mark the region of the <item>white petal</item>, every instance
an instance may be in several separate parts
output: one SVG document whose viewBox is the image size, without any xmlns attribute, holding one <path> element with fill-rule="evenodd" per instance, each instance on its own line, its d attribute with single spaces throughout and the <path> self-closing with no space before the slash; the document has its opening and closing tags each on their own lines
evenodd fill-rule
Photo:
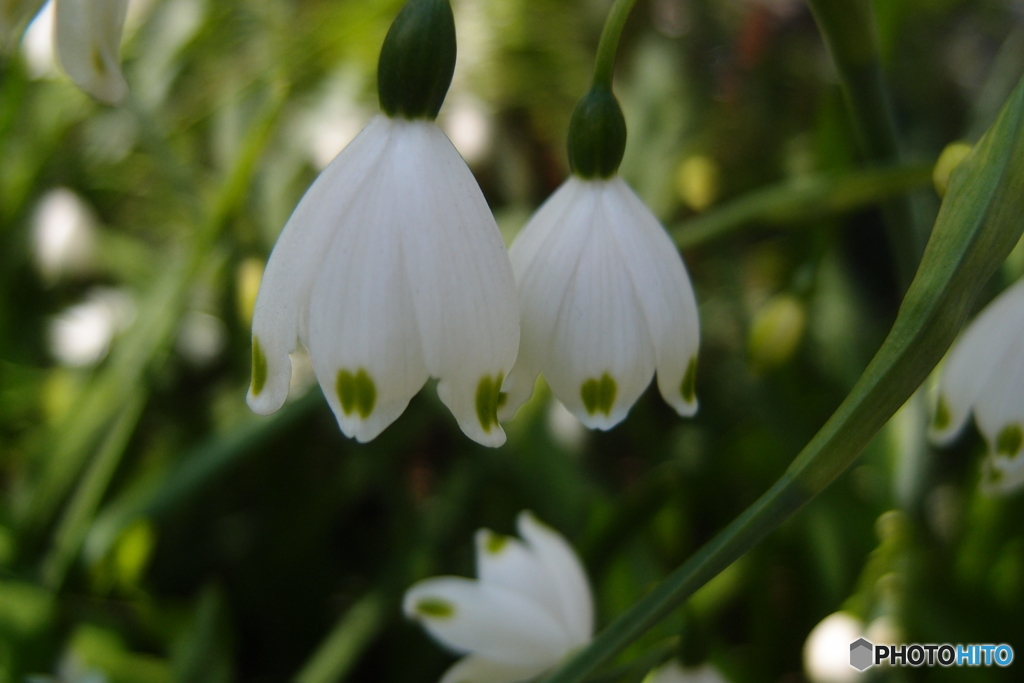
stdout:
<svg viewBox="0 0 1024 683">
<path fill-rule="evenodd" d="M 603 194 L 609 187 L 608 181 L 585 181 L 574 177 L 566 182 L 581 186 L 557 233 L 523 273 L 520 283 L 520 302 L 524 324 L 537 325 L 531 332 L 532 346 L 543 360 L 541 368 L 555 396 L 589 428 L 609 429 L 624 418 L 630 408 L 649 383 L 655 368 L 655 352 L 642 309 L 603 206 Z"/>
<path fill-rule="evenodd" d="M 427 370 L 439 379 L 438 394 L 456 418 L 465 435 L 485 445 L 499 446 L 506 438 L 496 418 L 500 390 L 515 361 L 519 345 L 519 319 L 514 275 L 497 226 L 472 173 L 442 131 L 431 121 L 397 121 L 396 156 L 404 161 L 396 167 L 396 184 L 404 191 L 392 200 L 406 211 L 403 239 L 405 264 L 412 291 Z"/>
<path fill-rule="evenodd" d="M 550 253 L 555 243 L 560 246 L 559 252 L 569 251 L 574 243 L 586 238 L 574 234 L 573 229 L 584 232 L 586 216 L 591 209 L 584 198 L 582 202 L 577 201 L 585 186 L 571 179 L 559 187 L 541 206 L 515 239 L 509 252 L 519 291 L 521 330 L 520 348 L 516 363 L 506 383 L 508 395 L 499 415 L 502 419 L 510 418 L 532 395 L 537 377 L 548 358 L 551 332 L 556 324 L 561 301 L 556 293 L 566 290 L 574 269 L 568 264 L 562 269 L 550 268 Z"/>
<path fill-rule="evenodd" d="M 517 525 L 520 534 L 527 542 L 547 572 L 557 598 L 556 605 L 563 621 L 568 629 L 571 647 L 578 647 L 589 642 L 593 632 L 594 620 L 593 601 L 585 571 L 574 551 L 564 537 L 535 518 L 531 513 L 524 511 L 518 516 Z"/>
<path fill-rule="evenodd" d="M 990 380 L 1004 364 L 1004 359 L 1014 339 L 1019 339 L 1024 332 L 1024 280 L 1021 280 L 1001 294 L 980 313 L 956 342 L 943 367 L 935 419 L 929 430 L 929 436 L 936 443 L 943 444 L 952 441 L 964 426 L 973 407 L 986 390 Z"/>
<path fill-rule="evenodd" d="M 520 666 L 495 662 L 475 655 L 469 655 L 462 658 L 446 671 L 439 683 L 515 683 L 532 679 L 545 671 L 550 667 Z"/>
<path fill-rule="evenodd" d="M 1009 347 L 1002 355 L 984 390 L 974 406 L 975 419 L 979 429 L 986 439 L 991 453 L 997 464 L 1003 467 L 1024 462 L 1024 368 L 1024 330 L 1016 330 L 1010 341 Z M 1018 314 L 1024 317 L 1024 309 Z"/>
<path fill-rule="evenodd" d="M 400 159 L 396 156 L 384 160 L 359 195 L 352 199 L 342 225 L 337 228 L 314 284 L 309 304 L 308 347 L 316 376 L 344 433 L 362 442 L 371 440 L 396 419 L 427 380 L 413 302 L 404 267 L 402 231 L 404 215 L 390 196 L 397 186 L 393 175 Z"/>
<path fill-rule="evenodd" d="M 698 410 L 694 386 L 699 338 L 699 317 L 693 289 L 678 251 L 657 219 L 622 179 L 616 176 L 608 184 L 602 195 L 603 209 L 643 310 L 655 349 L 659 389 L 664 399 L 681 415 L 691 416 Z"/>
<path fill-rule="evenodd" d="M 432 636 L 445 646 L 459 653 L 475 653 L 488 660 L 518 666 L 550 667 L 559 662 L 570 647 L 563 629 L 546 610 L 534 602 L 511 591 L 472 580 L 456 577 L 441 577 L 421 581 L 407 590 L 403 602 L 403 610 L 407 617 L 420 621 Z"/>
<path fill-rule="evenodd" d="M 568 627 L 561 618 L 561 611 L 554 607 L 558 601 L 558 587 L 552 579 L 547 569 L 533 550 L 518 539 L 497 534 L 487 529 L 480 529 L 476 535 L 477 576 L 480 582 L 512 591 L 536 603 L 548 611 L 554 619 L 561 621 L 567 633 Z"/>
<path fill-rule="evenodd" d="M 305 338 L 305 319 L 313 285 L 335 233 L 346 225 L 353 202 L 377 176 L 382 158 L 391 138 L 391 119 L 379 115 L 354 139 L 316 179 L 297 206 L 278 239 L 269 260 L 260 285 L 253 316 L 254 379 L 259 374 L 263 380 L 250 387 L 247 399 L 251 409 L 260 414 L 269 414 L 279 409 L 287 397 L 291 371 L 288 354 L 295 351 L 299 337 Z M 360 226 L 347 225 L 352 231 Z"/>
<path fill-rule="evenodd" d="M 1012 461 L 1004 459 L 998 459 L 990 456 L 983 461 L 980 488 L 983 492 L 989 495 L 1007 495 L 1015 492 L 1024 486 L 1024 458 L 1019 457 Z"/>
<path fill-rule="evenodd" d="M 127 95 L 127 85 L 122 74 L 119 55 L 122 34 L 127 11 L 128 0 L 56 0 L 56 43 L 60 62 L 70 78 L 81 88 L 99 100 L 109 104 L 120 104 Z"/>
</svg>

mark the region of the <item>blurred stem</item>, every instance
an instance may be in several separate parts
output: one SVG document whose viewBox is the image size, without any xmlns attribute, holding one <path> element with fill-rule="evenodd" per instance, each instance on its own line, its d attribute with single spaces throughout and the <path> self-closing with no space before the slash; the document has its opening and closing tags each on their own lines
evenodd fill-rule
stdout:
<svg viewBox="0 0 1024 683">
<path fill-rule="evenodd" d="M 997 122 L 956 171 L 917 274 L 907 292 L 892 329 L 851 392 L 771 489 L 640 601 L 616 619 L 585 648 L 548 678 L 546 683 L 575 683 L 609 660 L 681 604 L 699 588 L 720 573 L 826 487 L 851 465 L 864 447 L 923 382 L 947 350 L 972 309 L 975 298 L 1021 237 L 1024 226 L 1018 218 L 1024 211 L 1024 156 L 1018 152 L 1024 147 L 1024 84 L 1022 80 Z"/>
<path fill-rule="evenodd" d="M 876 203 L 915 188 L 932 185 L 932 165 L 906 165 L 850 171 L 843 173 L 826 173 L 793 179 L 749 193 L 706 213 L 677 224 L 670 232 L 677 246 L 682 249 L 698 246 L 729 234 L 750 223 L 780 225 L 809 221 L 825 216 L 836 215 Z"/>
<path fill-rule="evenodd" d="M 379 592 L 373 592 L 359 599 L 338 622 L 334 628 L 309 661 L 294 678 L 295 683 L 336 683 L 343 680 L 364 650 L 377 635 L 386 622 L 388 602 Z"/>
<path fill-rule="evenodd" d="M 839 74 L 844 94 L 851 112 L 860 147 L 868 162 L 899 162 L 901 150 L 891 102 L 881 65 L 876 24 L 871 0 L 807 0 Z M 926 231 L 917 223 L 912 203 L 907 195 L 890 199 L 882 204 L 882 210 L 901 288 L 905 290 L 913 276 L 927 240 Z"/>
<path fill-rule="evenodd" d="M 97 454 L 88 468 L 54 534 L 53 546 L 42 565 L 42 576 L 44 584 L 51 590 L 59 590 L 68 570 L 76 557 L 92 520 L 119 464 L 145 404 L 143 391 L 135 391 L 129 398 L 101 445 Z"/>
<path fill-rule="evenodd" d="M 275 84 L 261 115 L 253 125 L 245 146 L 210 203 L 204 220 L 195 233 L 185 254 L 171 260 L 140 307 L 141 314 L 130 332 L 115 348 L 107 364 L 96 377 L 66 421 L 55 430 L 42 473 L 24 521 L 29 528 L 38 531 L 47 525 L 69 490 L 102 431 L 123 409 L 132 394 L 141 386 L 146 386 L 145 374 L 163 359 L 170 350 L 181 314 L 185 309 L 192 283 L 231 214 L 241 204 L 256 169 L 257 162 L 270 139 L 286 98 L 287 86 Z"/>
<path fill-rule="evenodd" d="M 611 90 L 615 59 L 620 38 L 630 13 L 637 0 L 616 0 L 607 17 L 598 46 L 593 79 L 593 85 L 604 85 Z"/>
</svg>

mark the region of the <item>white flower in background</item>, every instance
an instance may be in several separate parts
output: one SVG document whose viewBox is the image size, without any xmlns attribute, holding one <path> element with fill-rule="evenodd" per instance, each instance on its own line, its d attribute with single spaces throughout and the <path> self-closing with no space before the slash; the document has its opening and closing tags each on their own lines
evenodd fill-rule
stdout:
<svg viewBox="0 0 1024 683">
<path fill-rule="evenodd" d="M 807 637 L 803 651 L 804 669 L 810 683 L 846 683 L 859 680 L 863 675 L 850 665 L 850 644 L 864 636 L 864 625 L 860 620 L 845 612 L 836 612 L 827 617 L 815 626 Z"/>
<path fill-rule="evenodd" d="M 54 0 L 56 13 L 55 39 L 58 57 L 63 68 L 74 83 L 98 100 L 108 104 L 116 105 L 122 103 L 127 95 L 128 89 L 120 67 L 120 46 L 128 9 L 128 0 Z"/>
<path fill-rule="evenodd" d="M 258 291 L 253 320 L 253 375 L 247 399 L 254 412 L 265 414 L 278 410 L 287 397 L 291 370 L 289 357 L 300 341 L 308 350 L 315 373 L 344 434 L 363 442 L 371 440 L 398 417 L 431 375 L 439 379 L 438 394 L 468 437 L 488 446 L 500 446 L 506 438 L 497 417 L 504 381 L 516 358 L 519 342 L 519 320 L 513 271 L 494 218 L 469 168 L 435 121 L 455 64 L 454 25 L 448 0 L 411 0 L 397 17 L 382 47 L 378 84 L 384 115 L 377 116 L 321 173 L 296 208 L 275 245 Z M 424 81 L 420 67 L 438 72 Z M 422 54 L 431 55 L 424 68 Z"/>
<path fill-rule="evenodd" d="M 135 313 L 132 298 L 126 291 L 108 288 L 97 288 L 91 291 L 84 302 L 68 308 L 53 319 L 49 329 L 49 339 L 51 352 L 58 361 L 67 366 L 88 366 L 99 362 L 105 357 L 115 334 L 127 328 L 133 320 Z"/>
<path fill-rule="evenodd" d="M 1024 279 L 1021 279 L 993 300 L 969 325 L 951 349 L 942 368 L 937 401 L 929 435 L 933 442 L 942 445 L 952 442 L 962 430 L 972 412 L 979 430 L 988 444 L 989 456 L 985 465 L 983 487 L 994 492 L 1007 492 L 1024 484 L 1024 351 Z"/>
<path fill-rule="evenodd" d="M 643 683 L 727 683 L 727 681 L 715 667 L 709 664 L 705 664 L 698 667 L 684 667 L 676 660 L 672 660 L 652 671 L 644 678 Z"/>
<path fill-rule="evenodd" d="M 522 541 L 483 529 L 476 533 L 477 580 L 458 577 L 437 577 L 418 582 L 406 592 L 402 606 L 406 616 L 419 622 L 442 645 L 464 656 L 445 673 L 440 683 L 511 683 L 530 679 L 558 665 L 564 658 L 590 642 L 593 630 L 593 603 L 586 575 L 572 548 L 561 535 L 540 522 L 529 512 L 521 512 L 517 524 Z"/>
<path fill-rule="evenodd" d="M 68 188 L 57 188 L 47 192 L 40 200 L 35 209 L 32 222 L 32 238 L 34 258 L 43 277 L 52 282 L 64 274 L 80 272 L 86 269 L 91 261 L 95 238 L 95 218 L 86 203 Z"/>
<path fill-rule="evenodd" d="M 531 395 L 536 377 L 541 371 L 555 396 L 589 428 L 609 429 L 622 420 L 647 386 L 657 368 L 658 385 L 664 399 L 681 415 L 692 416 L 697 410 L 695 383 L 700 324 L 693 290 L 679 253 L 658 220 L 620 177 L 586 179 L 573 175 L 544 203 L 515 240 L 509 252 L 519 289 L 522 329 L 520 356 L 509 380 L 509 396 L 500 416 L 510 416 Z"/>
</svg>

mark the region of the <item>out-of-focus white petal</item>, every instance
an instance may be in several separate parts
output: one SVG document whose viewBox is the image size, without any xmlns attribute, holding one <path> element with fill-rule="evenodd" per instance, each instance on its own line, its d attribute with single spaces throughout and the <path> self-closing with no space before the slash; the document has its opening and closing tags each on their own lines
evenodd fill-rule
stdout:
<svg viewBox="0 0 1024 683">
<path fill-rule="evenodd" d="M 1009 347 L 1002 355 L 984 390 L 974 406 L 975 419 L 979 429 L 987 441 L 991 455 L 1003 470 L 1017 461 L 1024 461 L 1021 452 L 1024 445 L 1024 323 L 1024 307 L 1014 312 L 1019 319 L 1015 329 L 994 332 L 1009 337 Z"/>
<path fill-rule="evenodd" d="M 619 176 L 609 180 L 602 195 L 604 211 L 644 313 L 656 354 L 658 385 L 663 398 L 682 416 L 693 416 L 697 410 L 695 383 L 699 334 L 699 318 L 696 301 L 690 281 L 678 251 L 659 222 L 647 207 Z"/>
<path fill-rule="evenodd" d="M 396 187 L 407 189 L 407 196 L 391 199 L 408 207 L 410 224 L 404 232 L 403 256 L 412 292 L 426 366 L 432 376 L 439 378 L 438 394 L 467 436 L 487 446 L 499 446 L 506 439 L 497 417 L 503 383 L 514 365 L 519 346 L 519 320 L 515 280 L 497 225 L 476 182 L 462 158 L 435 123 L 423 121 L 402 121 L 401 147 L 394 152 L 403 162 L 395 165 Z"/>
<path fill-rule="evenodd" d="M 398 209 L 402 205 L 386 195 L 393 170 L 390 158 L 377 170 L 379 182 L 366 185 L 363 192 L 352 198 L 343 226 L 337 228 L 313 287 L 309 308 L 308 346 L 316 376 L 344 433 L 362 442 L 371 440 L 398 417 L 429 377 L 422 355 L 416 317 L 403 262 L 402 221 L 407 218 Z"/>
<path fill-rule="evenodd" d="M 52 281 L 64 274 L 85 271 L 92 259 L 95 239 L 95 219 L 89 207 L 73 192 L 66 188 L 56 188 L 47 192 L 38 203 L 33 216 L 33 248 L 35 259 L 41 272 L 46 279 Z"/>
<path fill-rule="evenodd" d="M 517 539 L 495 533 L 487 529 L 480 529 L 475 536 L 477 565 L 477 575 L 480 582 L 514 591 L 549 609 L 557 600 L 556 588 L 545 566 L 533 550 Z M 557 619 L 561 615 L 552 613 Z"/>
<path fill-rule="evenodd" d="M 300 336 L 306 341 L 306 316 L 314 282 L 336 231 L 340 229 L 358 230 L 360 226 L 346 225 L 353 202 L 369 183 L 391 138 L 392 121 L 379 115 L 338 156 L 316 179 L 297 206 L 278 239 L 263 275 L 253 315 L 253 379 L 247 398 L 250 408 L 260 414 L 268 414 L 278 410 L 287 398 L 291 372 L 288 354 L 294 351 Z"/>
<path fill-rule="evenodd" d="M 589 642 L 593 632 L 594 620 L 593 602 L 585 572 L 573 549 L 561 535 L 538 520 L 532 513 L 525 511 L 518 516 L 517 525 L 520 534 L 530 547 L 547 572 L 556 600 L 557 611 L 566 627 L 574 648 Z"/>
<path fill-rule="evenodd" d="M 1001 294 L 980 313 L 957 341 L 943 366 L 935 415 L 929 430 L 930 439 L 939 444 L 949 443 L 960 433 L 973 408 L 978 418 L 977 404 L 983 396 L 989 394 L 993 380 L 1013 374 L 1015 359 L 1020 356 L 1020 351 L 1015 352 L 1013 347 L 1019 347 L 1024 330 L 1024 278 Z M 1018 385 L 1022 384 L 1022 374 L 1014 374 Z M 993 436 L 997 434 L 1001 426 L 993 427 Z M 998 411 L 992 413 L 994 418 Z"/>
<path fill-rule="evenodd" d="M 436 640 L 456 652 L 476 654 L 490 661 L 518 666 L 546 668 L 558 662 L 570 648 L 563 628 L 545 608 L 516 592 L 476 581 L 457 577 L 441 577 L 421 581 L 408 590 L 403 601 L 403 610 L 408 618 L 418 620 Z"/>
<path fill-rule="evenodd" d="M 716 668 L 709 664 L 705 664 L 698 667 L 688 668 L 682 667 L 678 661 L 673 659 L 657 669 L 650 672 L 642 683 L 728 683 L 722 675 Z"/>
<path fill-rule="evenodd" d="M 121 39 L 127 12 L 128 0 L 56 0 L 56 45 L 61 64 L 68 75 L 77 85 L 97 99 L 108 104 L 121 104 L 127 95 L 127 85 L 122 74 L 119 55 Z"/>
<path fill-rule="evenodd" d="M 850 665 L 850 644 L 863 636 L 864 624 L 846 612 L 837 612 L 827 617 L 814 627 L 805 642 L 803 654 L 805 672 L 811 683 L 845 683 L 858 680 L 860 673 Z"/>
<path fill-rule="evenodd" d="M 536 373 L 543 372 L 555 396 L 588 427 L 609 429 L 621 420 L 649 383 L 657 365 L 661 393 L 680 414 L 691 415 L 697 410 L 694 386 L 699 328 L 695 299 L 679 254 L 653 215 L 620 178 L 587 181 L 573 176 L 542 206 L 517 238 L 510 251 L 519 289 L 522 326 L 520 357 L 510 379 L 509 399 L 504 415 L 509 415 L 529 397 Z"/>
<path fill-rule="evenodd" d="M 515 683 L 532 679 L 549 667 L 523 666 L 500 663 L 473 655 L 467 655 L 450 667 L 441 678 L 440 683 Z"/>
</svg>

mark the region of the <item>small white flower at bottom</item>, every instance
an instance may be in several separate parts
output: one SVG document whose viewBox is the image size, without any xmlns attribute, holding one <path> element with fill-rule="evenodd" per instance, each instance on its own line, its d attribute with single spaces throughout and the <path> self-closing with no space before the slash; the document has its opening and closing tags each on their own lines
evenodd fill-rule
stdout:
<svg viewBox="0 0 1024 683">
<path fill-rule="evenodd" d="M 658 385 L 664 399 L 681 415 L 692 416 L 697 410 L 695 383 L 700 324 L 694 294 L 680 254 L 657 219 L 621 178 L 585 179 L 573 175 L 542 205 L 511 246 L 510 255 L 518 284 L 522 335 L 519 357 L 509 379 L 509 397 L 499 414 L 504 420 L 530 397 L 538 373 L 543 373 L 555 396 L 589 428 L 609 429 L 622 420 L 647 386 L 657 368 Z"/>
<path fill-rule="evenodd" d="M 121 104 L 129 91 L 120 66 L 120 45 L 128 8 L 128 0 L 56 0 L 56 46 L 61 65 L 76 85 L 97 99 L 108 104 Z"/>
<path fill-rule="evenodd" d="M 643 679 L 643 683 L 729 683 L 713 665 L 706 664 L 696 667 L 684 667 L 676 660 L 671 660 L 657 669 L 653 670 Z"/>
<path fill-rule="evenodd" d="M 962 430 L 972 412 L 979 430 L 988 444 L 989 455 L 984 465 L 982 487 L 991 493 L 1009 492 L 1024 485 L 1024 361 L 1024 279 L 1021 279 L 997 297 L 971 322 L 951 349 L 942 368 L 937 400 L 929 435 L 934 444 L 945 445 L 953 441 Z"/>
<path fill-rule="evenodd" d="M 506 438 L 497 418 L 503 384 L 516 358 L 519 341 L 519 323 L 513 271 L 497 226 L 471 171 L 439 127 L 432 121 L 395 118 L 379 115 L 323 170 L 299 203 L 277 241 L 260 284 L 253 317 L 253 375 L 247 399 L 252 410 L 263 415 L 278 410 L 287 398 L 291 370 L 290 355 L 301 341 L 308 350 L 318 380 L 344 434 L 368 442 L 396 419 L 431 375 L 439 379 L 438 394 L 467 436 L 487 446 L 500 446 Z"/>
<path fill-rule="evenodd" d="M 402 608 L 408 618 L 418 621 L 442 645 L 464 656 L 445 673 L 440 683 L 512 683 L 533 678 L 555 667 L 569 655 L 589 643 L 593 630 L 593 602 L 586 575 L 572 548 L 561 535 L 540 522 L 531 513 L 523 512 L 518 517 L 518 530 L 523 540 L 499 535 L 483 528 L 476 533 L 477 580 L 458 577 L 437 577 L 418 582 L 406 592 Z"/>
</svg>

